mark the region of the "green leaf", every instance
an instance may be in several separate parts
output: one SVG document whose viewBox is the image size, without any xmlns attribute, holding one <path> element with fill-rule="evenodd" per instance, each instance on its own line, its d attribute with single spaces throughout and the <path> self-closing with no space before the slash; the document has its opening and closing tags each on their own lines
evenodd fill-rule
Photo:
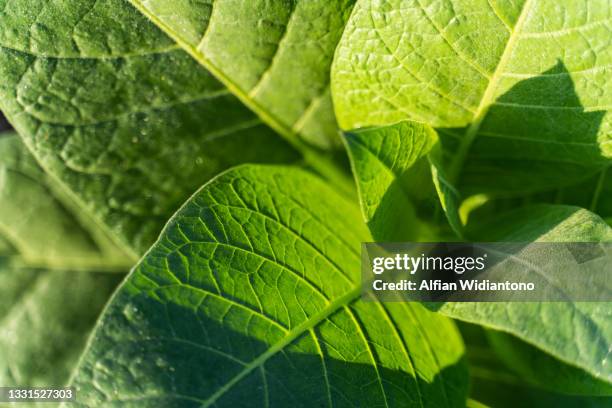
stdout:
<svg viewBox="0 0 612 408">
<path fill-rule="evenodd" d="M 109 242 L 107 238 L 97 232 L 90 222 L 40 169 L 17 136 L 13 134 L 1 134 L 0 139 L 0 282 L 0 383 L 4 386 L 64 386 L 84 346 L 87 337 L 109 296 L 122 277 L 119 273 L 103 273 L 109 271 L 118 272 L 127 270 L 129 259 Z"/>
<path fill-rule="evenodd" d="M 358 188 L 363 213 L 374 238 L 378 240 L 394 241 L 411 240 L 431 240 L 436 238 L 433 227 L 420 220 L 440 214 L 435 213 L 439 208 L 436 204 L 436 198 L 431 183 L 431 177 L 427 156 L 438 140 L 436 133 L 430 127 L 414 123 L 403 122 L 396 125 L 383 128 L 369 128 L 345 133 L 344 137 Z"/>
<path fill-rule="evenodd" d="M 369 238 L 357 209 L 314 175 L 296 168 L 251 165 L 235 168 L 210 181 L 172 219 L 156 243 L 117 292 L 101 320 L 73 380 L 82 406 L 128 406 L 138 400 L 139 406 L 392 406 L 401 400 L 403 406 L 465 406 L 466 376 L 462 363 L 463 347 L 453 322 L 416 304 L 366 302 L 360 299 L 359 242 Z"/>
<path fill-rule="evenodd" d="M 363 213 L 374 238 L 381 241 L 396 241 L 409 240 L 434 241 L 442 239 L 455 240 L 451 232 L 440 225 L 442 211 L 446 212 L 450 224 L 459 235 L 462 229 L 458 213 L 460 199 L 459 194 L 446 177 L 444 168 L 441 164 L 439 143 L 437 133 L 428 126 L 417 122 L 404 121 L 390 126 L 367 128 L 344 133 L 345 139 L 354 175 L 357 185 Z M 435 189 L 431 182 L 432 176 L 435 182 Z"/>
<path fill-rule="evenodd" d="M 302 0 L 254 1 L 218 0 L 211 2 L 180 1 L 176 2 L 130 0 L 136 7 L 212 73 L 266 122 L 285 136 L 292 138 L 296 135 L 315 145 L 326 146 L 337 139 L 337 126 L 332 107 L 329 85 L 329 73 L 334 53 L 355 0 Z"/>
<path fill-rule="evenodd" d="M 560 393 L 591 396 L 600 395 L 612 397 L 612 384 L 594 378 L 584 371 L 572 366 L 565 364 L 536 348 L 506 333 L 489 330 L 487 334 L 489 342 L 500 358 L 508 367 L 512 368 L 521 379 L 526 382 L 541 388 Z"/>
<path fill-rule="evenodd" d="M 612 116 L 608 113 L 612 100 L 606 70 L 612 60 L 612 48 L 607 46 L 611 24 L 609 18 L 611 3 L 606 0 L 591 1 L 586 7 L 583 3 L 532 0 L 513 2 L 486 1 L 474 2 L 455 0 L 440 4 L 418 0 L 407 2 L 396 0 L 382 2 L 363 0 L 357 3 L 337 51 L 332 73 L 332 91 L 339 121 L 343 129 L 390 125 L 405 120 L 413 120 L 429 124 L 438 130 L 444 151 L 445 178 L 466 196 L 474 194 L 519 195 L 573 184 L 599 172 L 612 161 L 611 134 Z"/>
<path fill-rule="evenodd" d="M 612 372 L 605 362 L 612 335 L 612 329 L 606 317 L 607 304 L 583 303 L 568 303 L 448 303 L 439 310 L 453 317 L 507 331 L 539 347 L 559 359 L 582 368 L 600 380 L 612 382 Z M 405 211 L 410 209 L 412 189 L 409 184 L 416 180 L 402 177 L 402 171 L 411 167 L 393 164 L 400 158 L 408 162 L 415 148 L 435 139 L 427 127 L 413 122 L 403 122 L 396 125 L 380 128 L 373 128 L 347 134 L 347 141 L 355 175 L 359 185 L 363 211 L 375 238 L 380 241 L 392 241 L 399 236 L 406 240 L 419 229 L 419 219 L 406 217 Z M 587 211 L 574 207 L 541 205 L 525 207 L 505 215 L 494 212 L 489 220 L 482 217 L 471 218 L 466 233 L 468 238 L 482 242 L 505 241 L 529 242 L 534 241 L 612 241 L 612 230 L 601 218 Z M 439 188 L 441 200 L 452 200 L 456 195 Z M 580 348 L 575 348 L 574 333 L 580 333 Z M 456 201 L 450 207 L 458 218 Z M 384 215 L 378 215 L 375 211 L 385 211 Z M 417 182 L 416 186 L 423 186 L 423 182 Z"/>
<path fill-rule="evenodd" d="M 609 167 L 604 169 L 599 173 L 581 183 L 573 185 L 516 198 L 496 198 L 485 195 L 478 195 L 467 198 L 461 206 L 460 211 L 464 223 L 469 218 L 489 217 L 529 204 L 554 203 L 581 207 L 590 210 L 605 219 L 612 217 L 612 183 L 609 182 L 612 176 L 612 169 Z"/>
<path fill-rule="evenodd" d="M 4 386 L 34 386 L 45 387 L 66 385 L 80 355 L 84 349 L 87 338 L 108 298 L 121 279 L 122 275 L 87 271 L 29 269 L 13 265 L 6 258 L 0 258 L 0 278 L 3 282 L 0 286 L 0 383 Z"/>
<path fill-rule="evenodd" d="M 44 173 L 18 137 L 14 134 L 0 134 L 0 234 L 19 255 L 21 262 L 31 267 L 70 269 L 88 269 L 94 267 L 99 270 L 115 270 L 124 271 L 131 266 L 130 258 L 112 243 L 83 212 L 79 210 L 57 183 Z"/>
<path fill-rule="evenodd" d="M 553 303 L 541 304 L 503 303 L 451 303 L 443 306 L 440 311 L 453 317 L 508 331 L 529 342 L 535 344 L 558 358 L 578 366 L 603 380 L 612 382 L 612 372 L 605 364 L 608 346 L 612 338 L 612 328 L 606 318 L 606 305 L 594 303 Z M 393 241 L 397 236 L 410 240 L 410 232 L 419 231 L 419 221 L 416 217 L 408 218 L 405 211 L 410 209 L 411 191 L 410 184 L 416 180 L 402 177 L 402 172 L 411 167 L 394 164 L 401 158 L 409 163 L 416 146 L 423 145 L 426 140 L 435 140 L 425 126 L 410 122 L 403 123 L 383 128 L 373 128 L 347 134 L 347 143 L 360 190 L 363 212 L 370 221 L 369 226 L 376 239 L 382 241 Z M 573 207 L 541 205 L 528 207 L 500 216 L 499 212 L 492 214 L 491 220 L 475 217 L 466 232 L 469 238 L 485 242 L 494 241 L 612 241 L 612 229 L 597 216 L 587 211 Z M 573 338 L 575 331 L 581 334 L 581 348 L 575 349 Z M 384 211 L 383 215 L 378 215 L 375 211 Z"/>
<path fill-rule="evenodd" d="M 512 302 L 506 303 L 449 303 L 441 306 L 440 311 L 449 316 L 469 322 L 479 324 L 512 334 L 530 344 L 550 354 L 558 360 L 586 371 L 599 380 L 612 383 L 612 370 L 608 363 L 609 345 L 612 341 L 612 325 L 609 318 L 609 305 L 605 303 L 590 302 L 572 302 L 529 303 Z M 585 210 L 567 206 L 538 205 L 523 208 L 469 228 L 471 235 L 481 241 L 528 242 L 536 241 L 545 242 L 610 242 L 612 238 L 612 229 L 599 217 Z"/>
<path fill-rule="evenodd" d="M 598 208 L 606 184 L 604 174 L 612 159 L 610 147 L 610 96 L 605 70 L 612 56 L 608 42 L 610 2 L 591 1 L 585 14 L 583 4 L 528 0 L 523 2 L 479 2 L 453 1 L 442 4 L 392 1 L 378 2 L 364 0 L 357 3 L 337 52 L 332 72 L 332 91 L 339 121 L 342 129 L 375 128 L 371 133 L 403 129 L 405 145 L 410 147 L 410 129 L 420 129 L 426 124 L 436 128 L 440 144 L 431 149 L 429 155 L 436 187 L 450 224 L 460 236 L 482 241 L 531 241 L 535 240 L 600 241 L 611 239 L 610 228 L 595 214 L 572 207 L 523 207 L 533 194 L 560 188 L 573 188 L 600 174 L 596 187 L 586 196 L 592 198 L 590 208 Z M 440 309 L 451 316 L 489 326 L 514 334 L 561 360 L 584 370 L 601 380 L 612 382 L 612 372 L 605 362 L 612 334 L 604 304 L 536 304 L 459 303 L 445 305 Z M 499 196 L 527 196 L 518 211 L 505 217 L 493 208 L 496 221 L 485 224 L 470 214 L 475 206 Z M 362 201 L 378 200 L 388 192 L 397 203 L 406 200 L 390 188 L 371 197 L 362 197 Z M 387 215 L 388 219 L 410 229 L 419 229 L 397 216 Z M 379 152 L 378 156 L 407 154 L 405 149 L 399 152 Z M 466 232 L 462 225 L 467 219 L 469 223 Z"/>
<path fill-rule="evenodd" d="M 608 408 L 612 406 L 612 400 L 608 397 L 569 396 L 565 394 L 547 392 L 524 385 L 510 384 L 486 378 L 478 378 L 473 381 L 474 398 L 478 398 L 480 402 L 487 404 L 485 407 L 499 408 L 514 408 L 518 407 L 525 408 Z M 481 408 L 481 406 L 477 406 L 473 408 Z"/>
<path fill-rule="evenodd" d="M 567 395 L 562 388 L 561 393 L 548 391 L 534 387 L 526 382 L 526 378 L 508 370 L 498 354 L 492 347 L 489 340 L 489 334 L 494 332 L 474 325 L 458 323 L 467 348 L 467 358 L 469 365 L 472 386 L 470 397 L 493 407 L 498 408 L 513 408 L 518 406 L 529 408 L 558 408 L 609 407 L 612 403 L 612 398 L 608 397 L 586 396 L 577 396 Z M 573 368 L 553 359 L 542 352 L 513 337 L 513 344 L 522 349 L 528 346 L 536 359 L 552 367 L 556 367 L 566 373 Z M 547 378 L 552 381 L 549 385 L 539 380 L 539 386 L 554 387 L 556 378 Z M 494 334 L 509 338 L 511 336 L 498 332 Z M 581 373 L 579 377 L 584 379 L 585 375 Z M 568 379 L 575 380 L 575 376 Z"/>
<path fill-rule="evenodd" d="M 101 225 L 110 231 L 135 260 L 152 243 L 166 221 L 193 191 L 220 171 L 237 164 L 247 162 L 287 163 L 298 159 L 298 154 L 266 126 L 211 75 L 124 0 L 37 2 L 18 0 L 6 3 L 0 16 L 0 106 L 47 172 L 65 184 Z"/>
</svg>

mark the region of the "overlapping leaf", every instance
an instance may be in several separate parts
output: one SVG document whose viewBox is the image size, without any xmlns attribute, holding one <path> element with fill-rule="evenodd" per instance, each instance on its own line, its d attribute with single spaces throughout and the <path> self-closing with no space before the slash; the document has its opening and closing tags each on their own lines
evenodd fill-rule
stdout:
<svg viewBox="0 0 612 408">
<path fill-rule="evenodd" d="M 453 317 L 507 331 L 535 345 L 558 358 L 589 372 L 596 377 L 612 383 L 612 376 L 608 362 L 608 346 L 612 340 L 612 329 L 608 314 L 609 305 L 598 303 L 524 303 L 454 303 L 443 306 L 440 311 Z M 424 145 L 426 141 L 414 141 L 414 135 L 423 137 L 429 133 L 420 125 L 408 122 L 392 126 L 350 133 L 346 137 L 358 182 L 364 215 L 370 219 L 369 226 L 376 238 L 381 241 L 391 241 L 404 231 L 404 240 L 420 229 L 421 220 L 415 217 L 407 218 L 405 212 L 395 210 L 382 216 L 368 209 L 380 211 L 401 207 L 409 212 L 415 202 L 415 187 L 410 181 L 411 166 L 398 166 L 387 159 L 396 157 L 409 158 L 416 147 Z M 598 216 L 585 210 L 574 207 L 555 205 L 526 206 L 505 214 L 493 210 L 488 219 L 480 212 L 475 216 L 470 216 L 466 236 L 479 242 L 506 241 L 528 242 L 537 241 L 599 242 L 612 240 L 612 229 Z M 441 199 L 453 200 L 459 195 L 443 191 L 449 184 L 438 186 Z M 454 202 L 450 210 L 459 223 L 458 203 Z M 385 163 L 391 163 L 389 171 L 381 171 Z M 372 222 L 372 214 L 385 222 Z M 376 175 L 374 184 L 370 175 Z"/>
<path fill-rule="evenodd" d="M 2 282 L 0 290 L 0 381 L 3 386 L 36 386 L 40 387 L 65 386 L 84 348 L 87 338 L 108 298 L 120 280 L 121 275 L 90 271 L 54 270 L 25 268 L 14 255 L 7 258 L 0 256 L 0 278 Z"/>
<path fill-rule="evenodd" d="M 586 373 L 572 373 L 575 368 L 566 365 L 521 341 L 506 334 L 460 322 L 459 326 L 466 345 L 472 383 L 470 397 L 490 407 L 511 408 L 518 406 L 545 408 L 579 408 L 608 406 L 612 400 L 612 397 L 601 396 L 567 395 L 573 391 L 580 393 L 585 392 L 587 388 L 580 386 L 579 381 L 585 381 L 593 392 L 593 383 Z M 506 363 L 515 364 L 514 358 L 524 362 L 524 358 L 531 358 L 533 363 L 542 364 L 535 372 L 525 373 L 509 371 Z M 511 358 L 506 349 L 497 349 L 490 340 L 490 336 L 502 336 L 512 343 Z M 544 378 L 537 375 L 541 370 L 545 373 Z M 481 407 L 477 404 L 474 408 Z"/>
<path fill-rule="evenodd" d="M 489 342 L 501 360 L 515 372 L 525 383 L 540 388 L 560 393 L 590 396 L 610 396 L 609 401 L 612 402 L 612 383 L 595 379 L 583 370 L 563 363 L 538 349 L 523 342 L 508 334 L 489 330 L 487 334 Z"/>
<path fill-rule="evenodd" d="M 320 146 L 330 146 L 337 138 L 337 126 L 331 103 L 329 84 L 329 72 L 334 52 L 355 0 L 296 0 L 252 1 L 218 0 L 207 2 L 182 1 L 169 3 L 163 0 L 146 1 L 129 0 L 140 10 L 218 78 L 248 106 L 259 114 L 267 123 L 288 137 L 298 136 L 310 143 Z"/>
<path fill-rule="evenodd" d="M 101 225 L 109 228 L 122 244 L 136 256 L 151 244 L 164 223 L 182 202 L 207 180 L 221 170 L 239 163 L 255 161 L 284 162 L 296 160 L 297 154 L 204 69 L 123 0 L 74 0 L 63 2 L 33 2 L 24 0 L 7 2 L 0 17 L 0 106 L 48 172 L 70 188 L 74 194 L 92 213 Z"/>
<path fill-rule="evenodd" d="M 606 0 L 559 3 L 553 0 L 508 2 L 454 0 L 446 3 L 433 3 L 420 0 L 404 1 L 381 1 L 361 0 L 356 6 L 337 52 L 332 75 L 332 86 L 338 118 L 342 127 L 348 130 L 368 126 L 386 126 L 405 120 L 424 122 L 438 129 L 444 150 L 443 161 L 447 179 L 465 194 L 485 193 L 499 195 L 523 194 L 572 184 L 601 171 L 612 161 L 610 108 L 612 99 L 609 70 L 612 53 L 610 43 L 610 2 Z"/>
<path fill-rule="evenodd" d="M 374 172 L 376 161 L 384 163 L 387 156 L 407 157 L 412 146 L 424 145 L 431 137 L 414 141 L 414 135 L 427 135 L 429 131 L 418 131 L 428 124 L 436 129 L 441 144 L 428 151 L 436 188 L 451 225 L 461 235 L 471 209 L 494 196 L 531 195 L 535 192 L 581 184 L 587 177 L 599 180 L 589 194 L 590 208 L 600 208 L 601 192 L 606 191 L 604 176 L 612 158 L 610 147 L 610 90 L 607 70 L 612 56 L 609 37 L 611 4 L 607 1 L 560 3 L 549 1 L 493 2 L 456 0 L 444 3 L 362 0 L 356 5 L 336 55 L 332 75 L 332 88 L 340 125 L 347 130 L 371 126 L 366 132 L 374 143 L 385 134 L 396 132 L 400 151 L 391 151 L 389 145 L 374 152 L 375 159 L 368 162 L 352 153 L 352 159 L 362 161 L 353 168 L 369 167 L 356 173 L 358 183 L 364 183 L 363 175 Z M 611 332 L 605 304 L 447 304 L 440 310 L 453 316 L 511 332 L 568 363 L 575 365 L 608 382 L 612 379 L 607 358 Z M 526 242 L 534 240 L 601 241 L 610 239 L 610 229 L 600 218 L 584 210 L 568 207 L 527 207 L 514 214 L 479 228 L 468 228 L 469 238 L 477 240 L 515 240 Z M 362 190 L 362 202 L 383 207 L 382 203 L 411 201 L 411 186 L 397 173 L 375 194 L 367 197 Z M 384 240 L 389 227 L 374 226 L 374 234 Z M 468 217 L 472 226 L 481 222 L 477 217 Z M 386 217 L 400 223 L 402 219 L 389 213 Z M 405 230 L 419 227 L 403 221 Z M 478 193 L 470 203 L 462 201 Z"/>
<path fill-rule="evenodd" d="M 436 133 L 430 127 L 402 121 L 399 125 L 380 128 L 369 128 L 345 133 L 346 144 L 359 192 L 363 213 L 374 238 L 378 240 L 389 241 L 416 240 L 434 240 L 440 237 L 440 232 L 436 229 L 443 219 L 431 181 L 428 156 L 438 141 Z"/>
<path fill-rule="evenodd" d="M 131 266 L 131 259 L 99 230 L 93 221 L 69 198 L 60 185 L 43 172 L 16 134 L 1 134 L 0 139 L 0 233 L 11 245 L 18 254 L 22 262 L 30 267 L 51 268 L 86 269 L 94 266 L 98 269 L 117 270 L 123 271 Z"/>
<path fill-rule="evenodd" d="M 466 374 L 461 365 L 463 347 L 452 322 L 415 304 L 382 304 L 360 300 L 359 242 L 368 237 L 356 208 L 316 177 L 304 171 L 283 167 L 244 166 L 228 171 L 209 183 L 178 212 L 156 243 L 113 298 L 83 358 L 74 381 L 82 406 L 126 406 L 138 401 L 139 406 L 227 406 L 232 407 L 287 406 L 395 406 L 401 401 L 402 406 L 461 406 L 465 405 Z"/>
<path fill-rule="evenodd" d="M 122 277 L 118 272 L 127 270 L 130 260 L 95 230 L 88 219 L 57 189 L 57 185 L 42 172 L 16 135 L 0 135 L 0 383 L 4 386 L 64 386 L 85 344 L 88 334 L 112 291 Z"/>
<path fill-rule="evenodd" d="M 513 334 L 564 362 L 587 371 L 596 378 L 612 383 L 612 371 L 609 364 L 609 345 L 612 341 L 612 327 L 609 315 L 609 304 L 596 302 L 586 303 L 567 301 L 569 302 L 533 303 L 446 303 L 440 310 L 444 313 L 463 320 L 484 325 Z M 546 205 L 539 205 L 520 209 L 508 214 L 483 223 L 470 233 L 480 241 L 525 242 L 540 241 L 545 242 L 610 242 L 612 238 L 612 229 L 599 217 L 585 210 L 574 207 Z"/>
</svg>

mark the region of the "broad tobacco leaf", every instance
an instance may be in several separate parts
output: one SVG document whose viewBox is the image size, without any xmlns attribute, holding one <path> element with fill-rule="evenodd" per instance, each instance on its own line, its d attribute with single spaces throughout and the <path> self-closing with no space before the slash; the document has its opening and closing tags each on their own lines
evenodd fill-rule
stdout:
<svg viewBox="0 0 612 408">
<path fill-rule="evenodd" d="M 437 129 L 443 148 L 441 175 L 465 197 L 479 193 L 505 196 L 530 193 L 570 185 L 604 170 L 612 160 L 612 117 L 608 111 L 612 103 L 607 69 L 612 61 L 610 12 L 612 5 L 608 0 L 560 2 L 554 0 L 505 2 L 453 0 L 443 3 L 418 0 L 362 0 L 357 3 L 337 51 L 332 73 L 332 91 L 340 126 L 346 130 L 375 126 L 384 126 L 407 120 L 425 123 Z"/>
<path fill-rule="evenodd" d="M 89 220 L 57 189 L 57 185 L 44 174 L 16 135 L 0 135 L 0 282 L 0 383 L 4 386 L 64 386 L 84 346 L 87 336 L 112 291 L 122 278 L 121 274 L 108 272 L 122 272 L 128 269 L 129 258 L 117 249 L 104 237 L 96 233 Z"/>
<path fill-rule="evenodd" d="M 612 370 L 609 364 L 609 345 L 612 341 L 612 326 L 609 316 L 609 304 L 597 302 L 573 302 L 528 303 L 515 302 L 503 303 L 449 303 L 442 306 L 440 311 L 450 316 L 470 322 L 484 325 L 502 331 L 510 333 L 546 352 L 566 363 L 582 369 L 601 381 L 612 383 Z M 484 242 L 500 241 L 505 242 L 564 242 L 612 242 L 612 229 L 599 217 L 583 209 L 568 206 L 538 205 L 522 208 L 504 215 L 499 215 L 488 222 L 484 221 L 473 227 L 471 235 Z"/>
<path fill-rule="evenodd" d="M 591 392 L 600 393 L 610 384 L 601 384 L 604 388 L 596 388 L 597 384 L 583 372 L 575 373 L 577 369 L 551 357 L 510 335 L 466 323 L 458 323 L 466 345 L 467 359 L 469 365 L 471 381 L 470 401 L 479 401 L 489 407 L 502 408 L 526 407 L 541 408 L 597 408 L 611 405 L 612 397 L 586 395 L 567 395 L 568 391 L 585 392 L 588 388 L 578 386 L 577 379 L 587 384 Z M 508 371 L 506 362 L 516 368 L 516 360 L 525 362 L 525 358 L 531 358 L 534 370 Z M 502 337 L 511 344 L 511 351 L 506 347 L 498 348 L 490 338 L 494 337 Z M 468 407 L 482 408 L 482 405 L 468 403 Z M 544 372 L 544 377 L 539 377 L 539 372 Z M 560 375 L 567 381 L 560 381 Z M 570 389 L 561 387 L 570 385 Z"/>
<path fill-rule="evenodd" d="M 112 243 L 110 239 L 101 233 L 95 224 L 70 198 L 60 185 L 42 170 L 16 134 L 0 134 L 0 233 L 11 245 L 19 255 L 21 262 L 35 268 L 88 269 L 92 267 L 112 271 L 124 271 L 131 266 L 130 257 Z"/>
<path fill-rule="evenodd" d="M 290 137 L 294 135 L 316 145 L 325 146 L 337 139 L 337 126 L 331 103 L 329 76 L 333 55 L 355 0 L 285 0 L 263 1 L 217 0 L 210 2 L 151 0 L 129 0 L 137 8 L 219 79 L 248 106 L 280 133 Z"/>
<path fill-rule="evenodd" d="M 491 345 L 501 360 L 517 374 L 525 383 L 554 392 L 577 395 L 594 396 L 609 396 L 612 403 L 612 383 L 595 379 L 583 370 L 564 363 L 557 359 L 526 343 L 519 340 L 513 336 L 502 332 L 487 330 L 486 334 Z"/>
<path fill-rule="evenodd" d="M 484 241 L 607 241 L 612 239 L 610 229 L 601 218 L 583 209 L 561 206 L 524 207 L 507 216 L 485 225 L 471 216 L 467 230 L 460 210 L 469 196 L 527 196 L 560 188 L 579 188 L 590 179 L 598 180 L 586 195 L 591 209 L 605 209 L 600 197 L 607 191 L 606 172 L 612 160 L 610 107 L 611 95 L 606 68 L 611 62 L 609 1 L 577 2 L 534 1 L 508 2 L 472 2 L 457 0 L 443 3 L 358 0 L 339 47 L 332 71 L 332 91 L 340 125 L 344 129 L 359 186 L 369 183 L 372 175 L 391 158 L 411 158 L 414 147 L 431 145 L 434 129 L 440 142 L 427 152 L 437 191 L 451 226 L 460 237 Z M 506 331 L 601 380 L 612 382 L 607 356 L 612 333 L 606 304 L 518 304 L 445 304 L 440 310 L 451 316 Z M 397 236 L 398 225 L 371 222 L 373 209 L 393 208 L 407 202 L 416 207 L 416 187 L 409 184 L 413 164 L 397 166 L 394 161 L 377 191 L 361 189 L 362 208 L 374 236 L 381 241 Z M 391 223 L 400 223 L 408 230 L 421 228 L 397 216 L 375 214 Z M 351 145 L 356 133 L 361 136 L 360 145 L 370 147 L 367 156 Z M 396 134 L 394 143 L 380 144 L 390 134 Z M 419 235 L 409 231 L 404 236 Z"/>
<path fill-rule="evenodd" d="M 0 107 L 34 153 L 47 172 L 65 184 L 103 227 L 107 229 L 135 259 L 150 246 L 166 221 L 189 195 L 219 171 L 240 163 L 264 160 L 271 163 L 291 162 L 300 157 L 293 149 L 266 126 L 208 72 L 124 0 L 41 2 L 18 0 L 5 3 L 0 18 Z"/>
<path fill-rule="evenodd" d="M 463 344 L 452 321 L 417 304 L 368 302 L 360 299 L 359 242 L 369 238 L 356 207 L 311 173 L 293 168 L 249 165 L 235 168 L 210 181 L 174 216 L 158 240 L 114 296 L 98 326 L 73 380 L 81 406 L 127 406 L 137 401 L 139 406 L 220 406 L 237 407 L 284 406 L 391 406 L 401 401 L 403 406 L 465 406 L 467 374 L 463 365 Z"/>
</svg>

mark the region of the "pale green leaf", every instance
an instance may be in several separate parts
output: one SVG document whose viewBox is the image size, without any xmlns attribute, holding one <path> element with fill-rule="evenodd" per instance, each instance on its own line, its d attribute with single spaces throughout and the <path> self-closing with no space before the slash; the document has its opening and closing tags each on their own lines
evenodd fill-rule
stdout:
<svg viewBox="0 0 612 408">
<path fill-rule="evenodd" d="M 19 255 L 21 262 L 31 267 L 73 269 L 88 269 L 94 267 L 99 270 L 115 270 L 124 271 L 131 266 L 130 258 L 112 243 L 83 212 L 79 210 L 74 202 L 68 198 L 59 185 L 43 172 L 16 134 L 1 134 L 0 139 L 0 234 Z"/>
<path fill-rule="evenodd" d="M 205 182 L 220 171 L 236 164 L 255 161 L 286 162 L 295 160 L 299 156 L 203 68 L 124 0 L 77 0 L 56 2 L 17 0 L 4 4 L 0 19 L 0 106 L 47 172 L 65 184 L 101 225 L 108 229 L 134 258 L 150 246 L 165 222 L 184 200 Z"/>
<path fill-rule="evenodd" d="M 0 382 L 3 386 L 61 386 L 65 385 L 103 306 L 121 278 L 122 274 L 105 272 L 123 272 L 127 270 L 129 259 L 100 234 L 91 223 L 40 169 L 17 136 L 13 134 L 2 134 L 0 138 Z"/>
<path fill-rule="evenodd" d="M 486 193 L 499 195 L 522 194 L 564 186 L 580 181 L 602 170 L 612 159 L 612 117 L 608 112 L 612 103 L 608 71 L 612 58 L 610 38 L 612 4 L 607 0 L 560 2 L 553 0 L 531 0 L 512 2 L 481 0 L 454 0 L 442 3 L 419 0 L 361 0 L 356 5 L 338 49 L 332 72 L 332 91 L 339 121 L 343 129 L 390 125 L 405 120 L 414 120 L 429 124 L 438 130 L 445 152 L 445 163 L 448 181 L 465 194 Z"/>
<path fill-rule="evenodd" d="M 463 347 L 453 322 L 416 304 L 368 302 L 360 299 L 359 242 L 369 238 L 357 209 L 314 175 L 290 167 L 242 166 L 224 173 L 207 184 L 174 216 L 159 239 L 115 295 L 100 322 L 73 381 L 82 406 L 196 407 L 329 406 L 398 406 L 465 406 L 466 376 L 462 363 Z"/>
<path fill-rule="evenodd" d="M 612 341 L 612 328 L 609 305 L 605 303 L 591 302 L 566 302 L 523 303 L 519 302 L 493 303 L 448 303 L 439 308 L 441 312 L 453 317 L 473 323 L 481 324 L 511 334 L 548 353 L 562 362 L 579 368 L 589 373 L 597 379 L 612 383 L 612 370 L 609 363 L 609 345 Z M 612 229 L 599 217 L 585 210 L 567 206 L 539 205 L 523 208 L 502 216 L 498 216 L 476 227 L 468 229 L 472 236 L 483 242 L 495 241 L 538 242 L 612 242 Z"/>
<path fill-rule="evenodd" d="M 296 135 L 310 143 L 320 146 L 330 146 L 337 138 L 337 126 L 332 107 L 329 85 L 329 73 L 335 49 L 355 0 L 295 0 L 253 1 L 219 0 L 207 2 L 152 0 L 129 0 L 141 11 L 219 79 L 247 105 L 270 125 L 286 136 L 292 138 Z"/>
<path fill-rule="evenodd" d="M 5 386 L 32 386 L 45 387 L 65 385 L 85 346 L 86 340 L 110 294 L 121 279 L 122 275 L 87 271 L 29 269 L 13 265 L 6 258 L 0 258 L 0 278 L 2 282 L 0 286 L 0 385 Z M 12 262 L 19 262 L 13 258 Z"/>
</svg>

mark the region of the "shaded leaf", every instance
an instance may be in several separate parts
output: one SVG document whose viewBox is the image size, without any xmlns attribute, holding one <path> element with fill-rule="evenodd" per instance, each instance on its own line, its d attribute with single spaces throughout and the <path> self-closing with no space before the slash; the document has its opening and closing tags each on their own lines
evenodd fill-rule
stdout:
<svg viewBox="0 0 612 408">
<path fill-rule="evenodd" d="M 89 219 L 75 209 L 74 204 L 57 189 L 56 183 L 43 174 L 16 134 L 0 135 L 0 282 L 0 383 L 4 386 L 64 386 L 84 346 L 87 336 L 112 291 L 122 278 L 122 274 L 102 272 L 122 272 L 128 269 L 129 258 L 111 244 L 107 238 L 97 232 Z"/>
<path fill-rule="evenodd" d="M 89 271 L 85 272 L 65 270 L 43 270 L 29 269 L 13 265 L 6 259 L 0 259 L 0 278 L 2 282 L 0 289 L 0 382 L 4 386 L 37 386 L 42 387 L 65 386 L 83 350 L 89 333 L 97 320 L 102 309 L 122 275 Z M 17 259 L 11 261 L 18 264 Z"/>
<path fill-rule="evenodd" d="M 529 384 L 558 393 L 577 395 L 594 396 L 600 395 L 609 396 L 612 404 L 612 384 L 595 379 L 584 371 L 563 363 L 532 346 L 519 340 L 509 334 L 488 330 L 487 334 L 489 342 L 500 358 L 508 367 L 512 368 L 523 381 Z"/>
<path fill-rule="evenodd" d="M 522 303 L 518 302 L 500 303 L 446 303 L 439 310 L 450 316 L 473 323 L 481 324 L 513 335 L 545 351 L 561 361 L 584 370 L 599 380 L 612 383 L 612 371 L 608 363 L 609 344 L 612 340 L 612 328 L 609 317 L 609 304 L 599 302 L 567 302 Z M 506 242 L 610 242 L 612 238 L 612 229 L 599 217 L 585 210 L 567 206 L 539 205 L 517 210 L 504 216 L 500 216 L 469 229 L 472 236 L 483 242 L 501 241 Z"/>
<path fill-rule="evenodd" d="M 0 137 L 0 232 L 20 258 L 20 262 L 32 267 L 44 268 L 83 269 L 94 267 L 99 270 L 115 270 L 124 271 L 131 266 L 131 259 L 107 237 L 99 231 L 97 226 L 88 216 L 78 209 L 76 204 L 69 198 L 60 185 L 43 172 L 16 134 L 5 134 Z"/>
<path fill-rule="evenodd" d="M 500 195 L 519 194 L 545 190 L 578 182 L 602 170 L 612 159 L 610 138 L 611 118 L 608 112 L 612 97 L 606 72 L 612 53 L 609 46 L 610 4 L 607 0 L 559 4 L 555 1 L 471 2 L 456 0 L 437 5 L 421 1 L 376 1 L 362 0 L 356 5 L 336 55 L 332 75 L 333 92 L 337 114 L 343 129 L 390 125 L 407 119 L 426 123 L 438 129 L 444 149 L 443 163 L 448 181 L 464 194 L 487 193 Z"/>
<path fill-rule="evenodd" d="M 483 403 L 487 406 L 503 408 L 513 408 L 517 406 L 529 408 L 558 408 L 607 407 L 612 405 L 612 398 L 608 397 L 582 396 L 575 396 L 547 391 L 534 387 L 526 382 L 524 378 L 510 371 L 491 346 L 488 339 L 487 334 L 493 331 L 465 323 L 458 323 L 467 348 L 467 358 L 470 370 L 471 384 L 471 398 Z M 566 370 L 570 367 L 552 359 L 559 368 Z M 531 347 L 514 338 L 513 342 L 523 347 Z M 537 358 L 550 358 L 541 352 L 537 352 Z M 556 386 L 553 380 L 550 384 L 542 384 L 540 385 Z M 473 407 L 480 408 L 479 404 Z"/>
<path fill-rule="evenodd" d="M 383 241 L 424 240 L 437 240 L 441 232 L 435 231 L 434 220 L 439 224 L 441 212 L 431 183 L 428 156 L 438 141 L 437 135 L 430 127 L 412 122 L 402 122 L 395 125 L 382 128 L 368 128 L 345 133 L 344 137 L 358 188 L 362 211 L 374 238 Z"/>
</svg>

